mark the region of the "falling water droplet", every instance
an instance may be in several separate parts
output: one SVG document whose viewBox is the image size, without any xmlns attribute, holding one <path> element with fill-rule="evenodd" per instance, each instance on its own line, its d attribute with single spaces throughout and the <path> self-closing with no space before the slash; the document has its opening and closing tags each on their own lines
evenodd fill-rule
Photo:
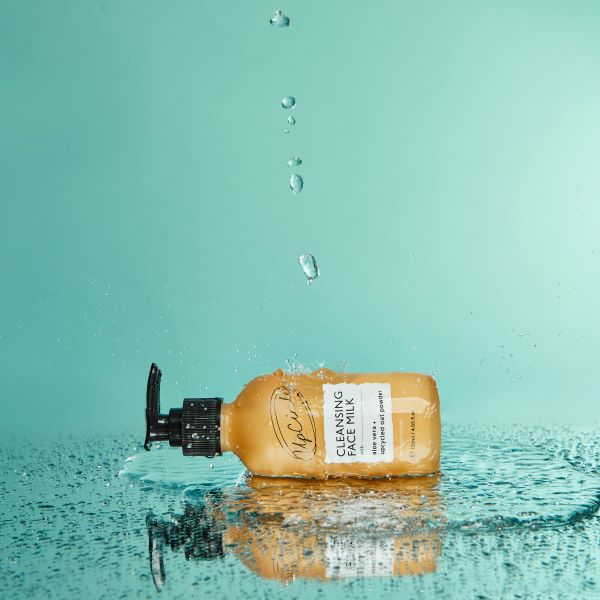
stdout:
<svg viewBox="0 0 600 600">
<path fill-rule="evenodd" d="M 314 256 L 310 254 L 303 254 L 297 259 L 302 268 L 307 278 L 307 283 L 311 284 L 310 283 L 319 276 L 320 272 Z"/>
<path fill-rule="evenodd" d="M 286 109 L 290 109 L 295 107 L 296 101 L 294 97 L 292 96 L 286 96 L 281 100 L 282 107 Z"/>
<path fill-rule="evenodd" d="M 290 19 L 280 10 L 276 10 L 273 16 L 270 20 L 270 24 L 274 26 L 281 27 L 288 27 L 290 23 Z"/>
<path fill-rule="evenodd" d="M 290 115 L 287 120 L 290 126 L 291 124 L 291 126 L 295 125 L 296 121 L 296 119 L 294 117 Z"/>
<path fill-rule="evenodd" d="M 287 163 L 288 166 L 291 167 L 295 167 L 301 165 L 303 162 L 301 158 L 297 157 L 292 157 Z"/>
<path fill-rule="evenodd" d="M 303 187 L 303 180 L 301 176 L 297 174 L 292 174 L 290 177 L 289 183 L 290 187 L 294 193 L 299 193 L 302 191 Z"/>
</svg>

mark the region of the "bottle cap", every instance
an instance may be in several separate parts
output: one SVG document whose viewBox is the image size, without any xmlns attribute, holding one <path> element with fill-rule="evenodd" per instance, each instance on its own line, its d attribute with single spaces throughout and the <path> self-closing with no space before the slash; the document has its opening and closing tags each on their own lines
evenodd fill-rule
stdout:
<svg viewBox="0 0 600 600">
<path fill-rule="evenodd" d="M 149 450 L 153 441 L 168 441 L 170 446 L 181 447 L 185 456 L 196 456 L 213 457 L 221 454 L 220 433 L 220 417 L 222 398 L 189 398 L 184 400 L 182 408 L 171 409 L 168 414 L 160 414 L 160 391 L 161 371 L 153 362 L 148 378 L 146 400 L 146 436 L 144 446 L 145 450 Z"/>
</svg>

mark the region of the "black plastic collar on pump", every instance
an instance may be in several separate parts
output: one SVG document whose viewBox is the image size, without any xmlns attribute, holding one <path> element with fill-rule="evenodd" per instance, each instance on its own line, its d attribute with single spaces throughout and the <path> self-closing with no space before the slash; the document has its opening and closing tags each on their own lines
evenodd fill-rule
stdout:
<svg viewBox="0 0 600 600">
<path fill-rule="evenodd" d="M 185 399 L 182 408 L 170 409 L 169 414 L 160 414 L 160 390 L 161 372 L 155 363 L 152 363 L 148 377 L 146 399 L 146 436 L 144 446 L 145 450 L 150 450 L 152 442 L 159 441 L 168 441 L 170 446 L 182 447 L 183 455 L 212 457 L 221 454 L 220 439 L 220 420 L 221 398 L 199 398 Z"/>
</svg>

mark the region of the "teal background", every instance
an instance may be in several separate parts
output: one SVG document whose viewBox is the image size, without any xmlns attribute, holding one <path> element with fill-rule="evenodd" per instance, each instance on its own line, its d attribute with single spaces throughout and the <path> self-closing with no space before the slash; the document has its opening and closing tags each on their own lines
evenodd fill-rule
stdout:
<svg viewBox="0 0 600 600">
<path fill-rule="evenodd" d="M 599 314 L 597 233 L 600 214 L 600 36 L 600 6 L 594 2 L 315 2 L 139 1 L 0 0 L 0 177 L 2 281 L 0 319 L 3 430 L 56 429 L 109 429 L 115 424 L 142 429 L 145 382 L 150 361 L 162 367 L 164 405 L 177 405 L 184 396 L 220 394 L 231 400 L 251 377 L 291 363 L 368 371 L 403 370 L 434 372 L 440 387 L 444 417 L 449 420 L 585 422 L 600 416 L 596 395 Z M 305 188 L 298 196 L 289 191 L 287 159 L 300 155 Z M 322 276 L 308 287 L 296 258 L 313 252 Z M 288 136 L 280 99 L 289 93 L 297 98 L 296 124 Z M 277 7 L 293 19 L 289 29 L 273 29 L 267 21 Z"/>
</svg>

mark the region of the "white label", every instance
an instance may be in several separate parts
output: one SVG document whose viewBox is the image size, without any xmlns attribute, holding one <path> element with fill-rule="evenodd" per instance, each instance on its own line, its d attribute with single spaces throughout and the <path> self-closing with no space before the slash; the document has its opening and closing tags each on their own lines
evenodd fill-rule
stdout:
<svg viewBox="0 0 600 600">
<path fill-rule="evenodd" d="M 389 383 L 372 383 L 354 384 L 323 384 L 324 403 L 325 463 L 384 462 L 391 462 L 393 458 L 394 444 L 391 399 L 391 387 Z"/>
<path fill-rule="evenodd" d="M 326 536 L 326 578 L 385 576 L 394 576 L 394 539 L 372 540 L 363 540 L 350 537 L 334 536 Z"/>
</svg>

